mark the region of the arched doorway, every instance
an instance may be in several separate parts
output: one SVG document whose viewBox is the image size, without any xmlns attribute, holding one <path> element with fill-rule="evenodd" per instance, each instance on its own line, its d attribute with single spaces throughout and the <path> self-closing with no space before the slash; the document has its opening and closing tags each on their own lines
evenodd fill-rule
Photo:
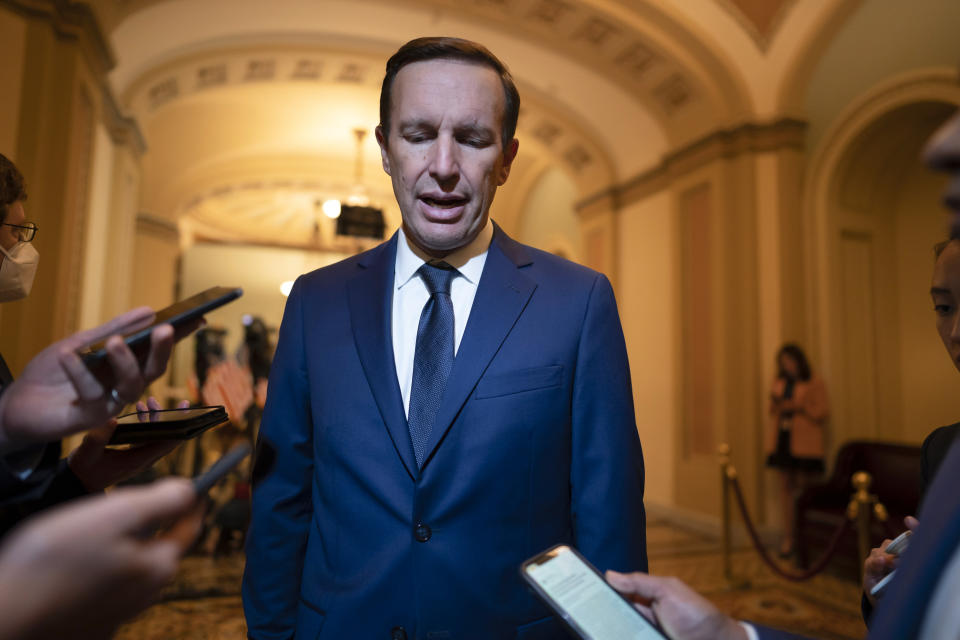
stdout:
<svg viewBox="0 0 960 640">
<path fill-rule="evenodd" d="M 829 139 L 836 142 L 821 157 L 830 155 L 829 171 L 813 174 L 820 226 L 820 346 L 833 395 L 832 448 L 856 437 L 918 442 L 932 428 L 955 420 L 960 408 L 955 391 L 958 380 L 934 330 L 929 294 L 934 244 L 945 237 L 944 217 L 939 202 L 944 180 L 925 168 L 918 158 L 928 136 L 956 110 L 955 100 L 918 91 L 910 98 L 903 95 L 910 90 L 902 87 L 874 100 L 847 119 L 848 125 Z M 898 100 L 891 100 L 892 93 L 900 93 Z"/>
</svg>

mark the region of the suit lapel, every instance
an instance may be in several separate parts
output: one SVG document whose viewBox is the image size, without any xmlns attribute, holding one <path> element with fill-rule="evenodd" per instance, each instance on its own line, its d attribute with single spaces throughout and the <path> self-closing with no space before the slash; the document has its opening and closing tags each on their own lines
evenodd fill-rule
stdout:
<svg viewBox="0 0 960 640">
<path fill-rule="evenodd" d="M 519 269 L 532 262 L 523 247 L 508 237 L 495 224 L 493 237 L 465 331 L 451 371 L 428 443 L 424 467 L 428 465 L 436 449 L 451 426 L 482 375 L 517 321 L 536 287 L 536 283 Z"/>
<path fill-rule="evenodd" d="M 392 341 L 392 304 L 397 234 L 391 240 L 371 252 L 358 263 L 358 274 L 347 283 L 348 299 L 353 335 L 362 366 L 381 415 L 398 454 L 412 480 L 417 476 L 418 471 L 406 421 L 396 371 Z"/>
</svg>

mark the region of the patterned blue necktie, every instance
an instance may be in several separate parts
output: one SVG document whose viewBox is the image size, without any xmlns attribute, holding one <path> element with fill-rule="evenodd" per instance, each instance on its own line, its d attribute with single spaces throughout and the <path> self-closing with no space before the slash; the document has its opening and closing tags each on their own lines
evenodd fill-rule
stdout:
<svg viewBox="0 0 960 640">
<path fill-rule="evenodd" d="M 416 342 L 411 392 L 408 413 L 408 425 L 417 463 L 420 468 L 428 452 L 426 448 L 441 401 L 446 382 L 454 363 L 454 311 L 450 295 L 451 281 L 459 272 L 445 262 L 435 263 L 425 263 L 417 272 L 426 285 L 430 293 L 430 298 L 424 306 L 420 318 Z"/>
</svg>

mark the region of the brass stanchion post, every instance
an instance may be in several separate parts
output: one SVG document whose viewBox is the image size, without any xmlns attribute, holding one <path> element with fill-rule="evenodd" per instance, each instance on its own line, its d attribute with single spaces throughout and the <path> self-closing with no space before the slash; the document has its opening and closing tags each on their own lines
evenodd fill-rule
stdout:
<svg viewBox="0 0 960 640">
<path fill-rule="evenodd" d="M 870 524 L 871 516 L 877 502 L 877 497 L 869 493 L 868 489 L 872 482 L 872 477 L 868 472 L 860 471 L 854 474 L 852 478 L 852 484 L 856 491 L 848 504 L 847 513 L 848 518 L 855 521 L 858 537 L 858 548 L 860 560 L 864 560 L 870 553 Z M 879 505 L 884 514 L 886 509 Z"/>
<path fill-rule="evenodd" d="M 725 579 L 729 582 L 733 582 L 731 550 L 731 516 L 730 512 L 729 479 L 728 473 L 732 471 L 729 458 L 730 448 L 727 443 L 721 443 L 718 448 L 718 456 L 720 465 L 721 479 L 722 509 L 722 545 L 723 571 Z"/>
</svg>

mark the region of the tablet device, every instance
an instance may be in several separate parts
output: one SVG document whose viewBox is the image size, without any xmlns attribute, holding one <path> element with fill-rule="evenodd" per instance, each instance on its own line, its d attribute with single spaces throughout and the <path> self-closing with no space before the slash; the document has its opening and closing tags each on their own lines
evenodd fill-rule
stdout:
<svg viewBox="0 0 960 640">
<path fill-rule="evenodd" d="M 150 335 L 153 329 L 159 325 L 167 323 L 171 324 L 175 331 L 187 324 L 200 318 L 205 314 L 240 297 L 244 291 L 238 287 L 213 287 L 156 312 L 154 321 L 148 326 L 124 336 L 124 340 L 141 362 L 148 354 Z M 106 359 L 106 339 L 84 349 L 79 354 L 87 367 L 93 370 L 102 369 Z"/>
<path fill-rule="evenodd" d="M 108 445 L 135 444 L 174 440 L 186 440 L 196 437 L 210 428 L 221 425 L 230 420 L 223 406 L 202 406 L 181 409 L 151 410 L 126 414 L 117 418 L 118 425 Z"/>
<path fill-rule="evenodd" d="M 528 560 L 522 565 L 521 574 L 539 597 L 545 601 L 574 635 L 585 640 L 664 640 L 667 636 L 643 615 L 605 580 L 602 575 L 573 548 L 561 543 Z"/>
</svg>

